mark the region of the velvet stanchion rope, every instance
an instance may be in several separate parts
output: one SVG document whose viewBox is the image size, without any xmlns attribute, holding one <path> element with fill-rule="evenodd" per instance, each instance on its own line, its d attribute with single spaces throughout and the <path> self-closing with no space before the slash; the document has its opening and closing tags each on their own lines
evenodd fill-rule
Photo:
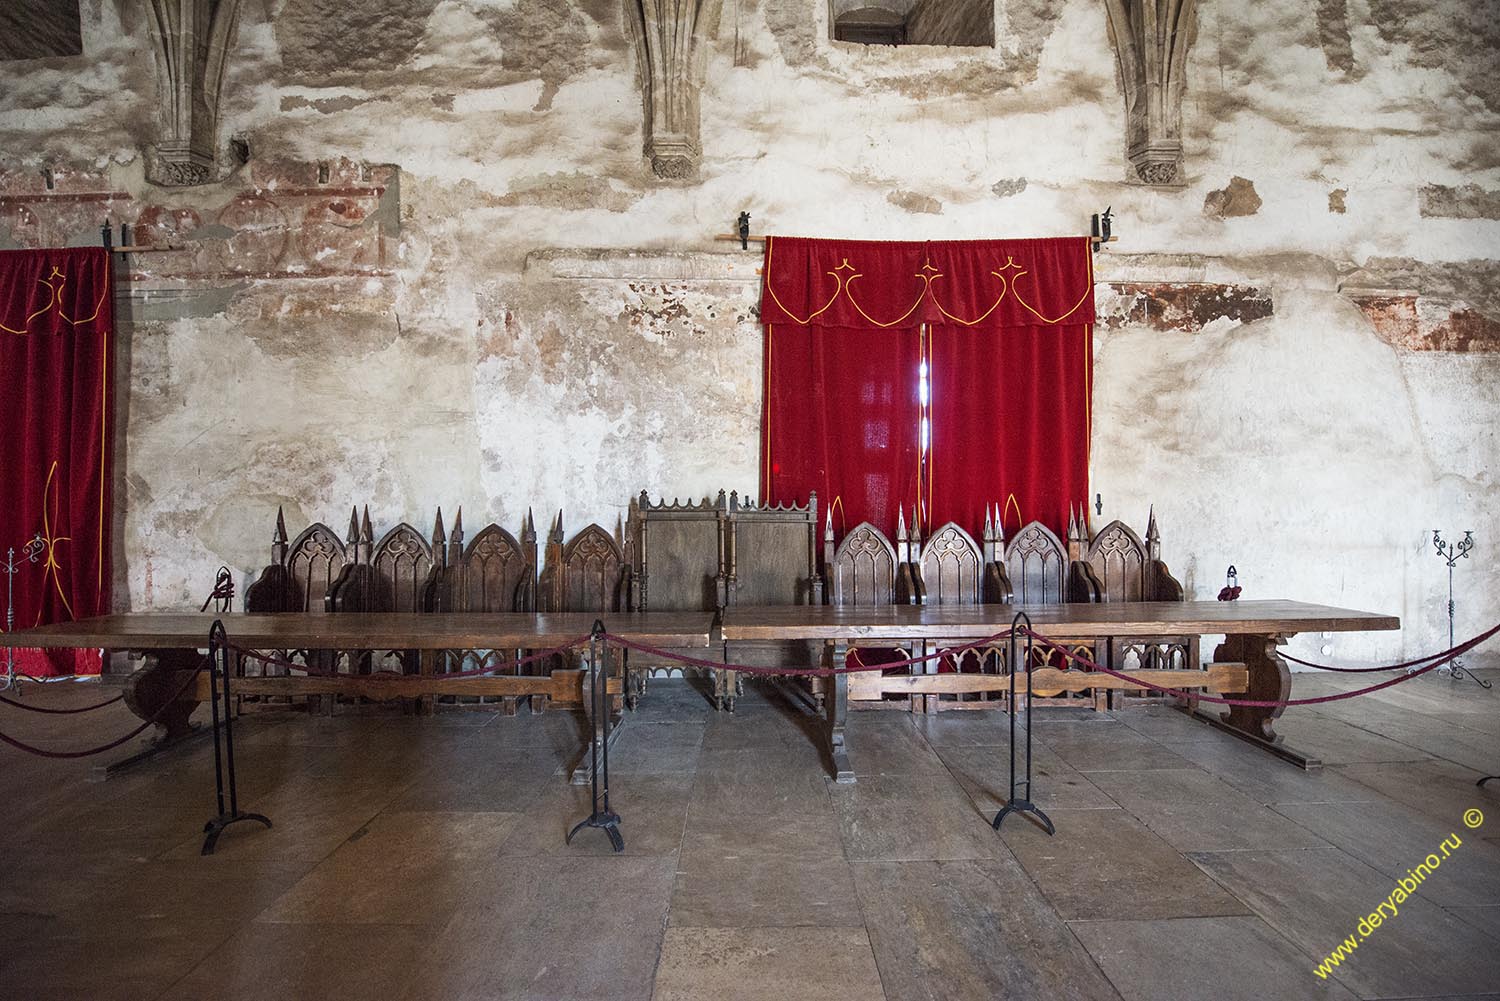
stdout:
<svg viewBox="0 0 1500 1001">
<path fill-rule="evenodd" d="M 0 695 L 0 704 L 36 713 L 65 715 L 83 713 L 106 707 L 122 700 L 123 693 L 104 701 L 88 706 L 72 708 L 51 708 L 29 705 Z"/>
<path fill-rule="evenodd" d="M 155 723 L 183 695 L 201 672 L 210 666 L 211 660 L 207 654 L 184 682 L 160 708 L 135 729 L 122 737 L 100 746 L 80 751 L 52 751 L 27 744 L 0 732 L 0 742 L 40 757 L 54 759 L 77 759 L 105 752 L 120 746 L 137 736 Z"/>
<path fill-rule="evenodd" d="M 1370 673 L 1395 670 L 1403 670 L 1445 656 L 1450 650 L 1436 654 L 1425 656 L 1409 661 L 1387 666 L 1355 668 L 1336 667 L 1318 664 L 1300 659 L 1284 652 L 1277 654 L 1283 659 L 1299 665 L 1321 670 L 1340 673 Z M 1485 641 L 1500 632 L 1500 624 L 1469 641 L 1477 643 Z"/>
<path fill-rule="evenodd" d="M 1098 665 L 1091 660 L 1071 652 L 1040 633 L 1024 627 L 1018 631 L 1059 652 L 1067 659 L 1082 665 L 1090 671 L 1096 671 L 1129 681 L 1135 685 L 1165 694 L 1196 701 L 1235 706 L 1266 708 L 1321 704 L 1349 699 L 1384 689 L 1419 676 L 1453 660 L 1479 645 L 1500 630 L 1498 626 L 1440 655 L 1431 663 L 1409 674 L 1404 674 L 1378 684 L 1344 693 L 1303 699 L 1271 700 L 1232 699 L 1169 688 Z"/>
<path fill-rule="evenodd" d="M 848 666 L 829 668 L 792 668 L 728 663 L 683 655 L 607 633 L 602 638 L 618 646 L 696 667 L 765 676 L 802 676 L 819 677 L 875 671 L 880 671 L 909 666 L 966 652 L 990 645 L 1001 639 L 1008 639 L 1012 631 L 1009 627 L 990 636 L 962 645 L 937 651 L 928 655 L 883 664 Z"/>
</svg>

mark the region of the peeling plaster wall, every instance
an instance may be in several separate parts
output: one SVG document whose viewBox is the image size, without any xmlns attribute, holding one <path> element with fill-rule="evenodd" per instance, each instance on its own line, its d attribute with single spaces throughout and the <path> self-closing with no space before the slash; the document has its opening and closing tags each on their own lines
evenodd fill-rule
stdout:
<svg viewBox="0 0 1500 1001">
<path fill-rule="evenodd" d="M 368 503 L 380 528 L 462 504 L 470 530 L 495 517 L 514 531 L 529 505 L 543 524 L 562 506 L 570 533 L 595 520 L 612 527 L 639 489 L 685 497 L 756 486 L 760 360 L 755 258 L 712 240 L 748 208 L 757 231 L 886 239 L 1069 234 L 1111 204 L 1121 240 L 1100 257 L 1093 475 L 1104 513 L 1141 527 L 1154 503 L 1168 560 L 1195 597 L 1212 597 L 1232 561 L 1248 594 L 1339 603 L 1402 614 L 1403 633 L 1300 638 L 1292 649 L 1310 659 L 1388 657 L 1434 650 L 1445 637 L 1446 570 L 1430 550 L 1431 529 L 1476 530 L 1479 547 L 1457 572 L 1460 634 L 1500 620 L 1500 342 L 1496 20 L 1461 0 L 1407 7 L 1365 0 L 1200 5 L 1183 109 L 1186 184 L 1156 189 L 1126 182 L 1123 103 L 1102 3 L 1090 0 L 995 0 L 994 48 L 869 47 L 831 41 L 825 0 L 725 0 L 702 94 L 703 164 L 695 182 L 658 181 L 642 158 L 641 98 L 620 2 L 522 0 L 244 0 L 225 80 L 220 141 L 248 139 L 251 162 L 216 186 L 168 190 L 146 183 L 138 150 L 154 133 L 158 88 L 141 6 L 120 0 L 81 0 L 83 56 L 0 62 L 0 247 L 95 241 L 103 212 L 183 251 L 133 257 L 123 318 L 117 603 L 135 609 L 196 605 L 221 561 L 248 573 L 266 559 L 276 504 L 285 504 L 293 532 L 314 517 L 343 530 L 349 505 Z"/>
</svg>

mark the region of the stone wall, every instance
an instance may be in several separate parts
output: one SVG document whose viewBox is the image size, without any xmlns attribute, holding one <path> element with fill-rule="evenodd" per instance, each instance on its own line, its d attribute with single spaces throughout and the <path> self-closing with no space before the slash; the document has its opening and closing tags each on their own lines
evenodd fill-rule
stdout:
<svg viewBox="0 0 1500 1001">
<path fill-rule="evenodd" d="M 1292 649 L 1313 659 L 1415 655 L 1445 640 L 1446 570 L 1431 552 L 1431 529 L 1476 530 L 1479 548 L 1458 571 L 1460 634 L 1500 620 L 1500 302 L 1495 24 L 1461 0 L 1429 3 L 1417 17 L 1392 4 L 1286 0 L 1198 8 L 1182 103 L 1183 178 L 1154 187 L 1129 180 L 1121 79 L 1101 0 L 995 0 L 995 48 L 871 47 L 831 42 L 826 0 L 723 0 L 707 36 L 697 177 L 664 181 L 643 155 L 642 102 L 632 30 L 619 0 L 369 0 L 244 0 L 233 34 L 218 109 L 219 180 L 177 189 L 148 183 L 142 150 L 161 129 L 160 89 L 144 4 L 82 0 L 83 56 L 0 62 L 0 247 L 92 242 L 105 215 L 171 251 L 130 256 L 121 295 L 118 606 L 180 609 L 201 600 L 220 562 L 247 573 L 266 559 L 277 504 L 294 531 L 311 518 L 343 526 L 350 505 L 367 503 L 380 526 L 463 504 L 466 526 L 565 509 L 566 525 L 615 524 L 639 489 L 672 497 L 756 488 L 760 371 L 756 254 L 713 239 L 748 209 L 756 232 L 891 239 L 1078 234 L 1107 205 L 1121 239 L 1099 256 L 1092 478 L 1108 517 L 1141 526 L 1154 504 L 1168 560 L 1194 596 L 1213 597 L 1233 562 L 1249 597 L 1284 596 L 1400 613 L 1403 633 L 1300 638 Z"/>
</svg>

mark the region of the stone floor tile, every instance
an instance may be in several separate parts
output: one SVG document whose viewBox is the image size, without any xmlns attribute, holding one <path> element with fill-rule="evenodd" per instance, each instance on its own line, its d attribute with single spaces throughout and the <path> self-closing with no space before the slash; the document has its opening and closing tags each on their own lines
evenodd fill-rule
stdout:
<svg viewBox="0 0 1500 1001">
<path fill-rule="evenodd" d="M 679 860 L 671 904 L 670 921 L 673 927 L 864 927 L 848 861 L 834 857 L 811 860 L 791 860 L 762 855 L 726 855 L 687 850 Z"/>
<path fill-rule="evenodd" d="M 671 858 L 589 857 L 552 860 L 545 866 L 530 858 L 510 858 L 478 877 L 474 894 L 412 963 L 410 985 L 405 992 L 390 989 L 379 996 L 408 1001 L 550 998 L 578 1000 L 649 997 L 661 944 L 676 865 Z"/>
<path fill-rule="evenodd" d="M 1001 837 L 1061 916 L 1068 920 L 1091 918 L 1157 918 L 1217 916 L 1248 913 L 1245 905 L 1220 888 L 1173 848 L 1124 810 L 1060 810 L 1049 812 L 1057 833 L 1051 837 L 1024 817 L 1010 817 L 1003 823 Z"/>
<path fill-rule="evenodd" d="M 158 998 L 231 937 L 240 933 L 216 925 L 190 928 L 165 936 L 139 937 L 113 930 L 49 941 L 40 947 L 16 948 L 9 946 L 0 954 L 0 997 L 22 1001 L 136 1001 Z M 215 993 L 197 996 L 218 999 L 227 995 Z"/>
<path fill-rule="evenodd" d="M 1323 1001 L 1355 1001 L 1356 996 L 1336 981 L 1320 980 L 1314 973 L 1314 960 L 1256 916 L 1227 916 L 1165 920 L 1072 921 L 1071 929 L 1126 1001 L 1264 1001 L 1269 998 L 1293 998 Z"/>
<path fill-rule="evenodd" d="M 1007 749 L 977 746 L 947 746 L 939 750 L 942 760 L 981 813 L 992 817 L 1010 797 L 1010 763 Z M 1118 805 L 1107 796 L 1085 775 L 1068 766 L 1052 752 L 1039 744 L 1033 746 L 1031 801 L 1044 810 L 1059 809 L 1114 809 Z M 1017 763 L 1017 781 L 1024 781 L 1024 757 Z"/>
<path fill-rule="evenodd" d="M 1221 779 L 1261 804 L 1369 800 L 1379 797 L 1369 788 L 1351 780 L 1334 767 L 1307 770 L 1268 755 L 1264 751 L 1228 734 L 1218 733 L 1218 740 L 1169 745 L 1193 765 Z"/>
<path fill-rule="evenodd" d="M 1280 804 L 1274 809 L 1396 881 L 1434 853 L 1441 863 L 1422 879 L 1417 892 L 1439 904 L 1485 905 L 1500 902 L 1500 849 L 1463 825 L 1461 813 L 1448 818 L 1447 824 L 1393 802 L 1320 804 Z M 1452 836 L 1461 843 L 1447 855 L 1442 844 Z M 1496 822 L 1500 822 L 1500 810 L 1496 810 Z"/>
<path fill-rule="evenodd" d="M 846 856 L 851 860 L 989 859 L 1006 853 L 990 826 L 990 821 L 946 772 L 939 773 L 861 777 L 857 784 L 832 786 L 830 792 Z"/>
<path fill-rule="evenodd" d="M 1070 766 L 1081 772 L 1175 768 L 1186 768 L 1186 761 L 1180 754 L 1120 723 L 1110 721 L 1105 723 L 1047 727 L 1036 723 L 1036 737 Z"/>
<path fill-rule="evenodd" d="M 1385 763 L 1359 763 L 1337 766 L 1339 772 L 1373 790 L 1380 795 L 1422 812 L 1439 821 L 1451 821 L 1472 807 L 1485 808 L 1488 802 L 1494 804 L 1496 817 L 1500 819 L 1500 782 L 1492 783 L 1495 791 L 1489 792 L 1475 785 L 1483 773 L 1446 760 L 1433 759 L 1419 762 Z"/>
<path fill-rule="evenodd" d="M 932 998 L 961 999 L 1034 998 L 1115 999 L 1119 996 L 1013 858 L 946 862 L 854 862 L 855 881 L 888 1001 L 925 1001 Z"/>
<path fill-rule="evenodd" d="M 877 1001 L 883 997 L 881 982 L 868 936 L 863 928 L 671 928 L 666 933 L 652 1001 L 859 1001 Z"/>
<path fill-rule="evenodd" d="M 1286 938 L 1316 958 L 1358 932 L 1358 922 L 1386 899 L 1393 889 L 1392 879 L 1334 847 L 1281 851 L 1240 851 L 1194 854 L 1192 859 Z M 1402 902 L 1395 918 L 1390 918 L 1359 944 L 1356 951 L 1331 976 L 1361 996 L 1382 998 L 1484 992 L 1500 982 L 1500 950 L 1489 935 L 1449 914 L 1418 895 Z"/>
<path fill-rule="evenodd" d="M 428 946 L 425 934 L 409 927 L 369 926 L 249 924 L 234 933 L 161 996 L 161 1001 L 251 1001 L 324 1001 L 329 998 L 369 998 L 398 996 L 415 974 L 415 962 Z"/>
<path fill-rule="evenodd" d="M 621 817 L 620 827 L 627 855 L 661 856 L 675 854 L 682 846 L 684 825 L 690 802 L 692 775 L 642 774 L 612 780 L 610 808 Z M 614 854 L 606 832 L 584 827 L 569 845 L 564 839 L 574 826 L 592 814 L 592 787 L 570 785 L 558 781 L 547 786 L 541 796 L 531 802 L 497 852 L 506 856 L 585 856 Z"/>
</svg>

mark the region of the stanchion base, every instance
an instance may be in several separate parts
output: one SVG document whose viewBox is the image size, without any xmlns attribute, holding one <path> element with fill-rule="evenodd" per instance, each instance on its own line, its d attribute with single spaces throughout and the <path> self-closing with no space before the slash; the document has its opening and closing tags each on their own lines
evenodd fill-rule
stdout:
<svg viewBox="0 0 1500 1001">
<path fill-rule="evenodd" d="M 266 817 L 260 814 L 239 812 L 233 815 L 221 815 L 211 820 L 204 825 L 205 839 L 200 855 L 207 855 L 213 854 L 219 837 L 231 824 L 243 821 L 255 821 L 261 823 L 269 830 L 272 826 L 272 822 Z"/>
<path fill-rule="evenodd" d="M 998 832 L 1006 815 L 1013 812 L 1018 814 L 1031 813 L 1035 814 L 1041 822 L 1049 836 L 1055 835 L 1055 828 L 1049 817 L 1040 809 L 1028 800 L 1013 800 L 998 811 L 992 823 L 992 828 Z"/>
<path fill-rule="evenodd" d="M 593 814 L 573 827 L 566 837 L 565 843 L 570 844 L 575 835 L 586 827 L 603 829 L 607 834 L 615 852 L 618 853 L 624 851 L 624 842 L 619 826 L 621 819 L 619 815 L 613 812 L 604 812 L 600 811 Z"/>
<path fill-rule="evenodd" d="M 1480 779 L 1476 782 L 1477 786 L 1482 788 L 1489 781 L 1493 779 L 1500 779 L 1500 776 L 1487 776 Z"/>
</svg>

